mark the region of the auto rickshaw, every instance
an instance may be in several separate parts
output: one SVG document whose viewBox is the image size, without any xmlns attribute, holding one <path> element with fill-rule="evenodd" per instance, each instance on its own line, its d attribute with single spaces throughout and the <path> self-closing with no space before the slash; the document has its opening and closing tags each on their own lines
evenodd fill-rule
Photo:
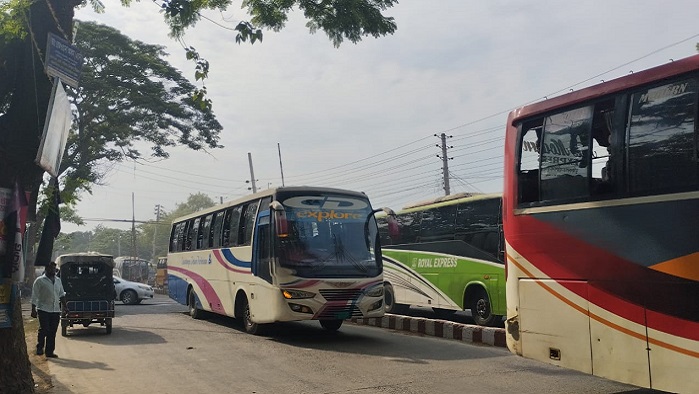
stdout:
<svg viewBox="0 0 699 394">
<path fill-rule="evenodd" d="M 67 329 L 79 324 L 85 327 L 98 323 L 106 328 L 106 334 L 112 334 L 112 320 L 114 316 L 114 309 L 115 291 L 113 279 L 114 256 L 91 252 L 60 255 L 56 260 L 57 268 L 65 291 L 66 309 L 61 315 L 61 336 L 67 336 Z"/>
</svg>

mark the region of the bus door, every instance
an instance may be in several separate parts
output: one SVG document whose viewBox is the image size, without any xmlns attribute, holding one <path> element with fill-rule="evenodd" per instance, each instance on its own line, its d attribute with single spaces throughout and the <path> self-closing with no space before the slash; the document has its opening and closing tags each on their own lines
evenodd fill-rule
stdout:
<svg viewBox="0 0 699 394">
<path fill-rule="evenodd" d="M 262 200 L 255 226 L 254 245 L 252 260 L 252 271 L 253 275 L 257 276 L 271 284 L 272 282 L 272 243 L 271 218 L 269 206 L 271 202 L 271 196 Z"/>
</svg>

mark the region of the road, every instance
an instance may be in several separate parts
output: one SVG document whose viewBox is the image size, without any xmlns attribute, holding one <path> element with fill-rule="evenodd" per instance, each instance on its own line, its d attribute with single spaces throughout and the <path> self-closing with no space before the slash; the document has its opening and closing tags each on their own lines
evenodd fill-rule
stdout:
<svg viewBox="0 0 699 394">
<path fill-rule="evenodd" d="M 214 315 L 205 320 L 193 320 L 186 313 L 186 308 L 160 294 L 140 305 L 117 305 L 113 333 L 107 336 L 100 326 L 80 327 L 69 330 L 69 337 L 58 336 L 56 351 L 61 358 L 46 360 L 54 387 L 51 393 L 237 393 L 355 393 L 359 394 L 382 393 L 420 394 L 427 393 L 645 393 L 650 391 L 551 366 L 511 355 L 506 349 L 472 344 L 373 327 L 345 324 L 336 334 L 323 331 L 317 322 L 287 323 L 274 326 L 263 336 L 250 336 L 239 329 L 234 319 Z"/>
</svg>

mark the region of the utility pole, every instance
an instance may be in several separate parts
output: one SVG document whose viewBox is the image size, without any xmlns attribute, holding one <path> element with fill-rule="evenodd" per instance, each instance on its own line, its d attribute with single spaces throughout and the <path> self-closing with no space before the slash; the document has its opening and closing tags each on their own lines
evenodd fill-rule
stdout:
<svg viewBox="0 0 699 394">
<path fill-rule="evenodd" d="M 280 146 L 279 142 L 278 144 L 278 151 L 280 167 L 281 175 L 282 187 L 284 187 L 284 178 L 282 162 Z"/>
<path fill-rule="evenodd" d="M 156 246 L 157 230 L 159 225 L 161 212 L 161 206 L 160 204 L 156 204 L 155 208 L 156 222 L 154 225 L 154 229 L 152 247 L 152 257 L 154 265 L 157 262 L 156 257 Z"/>
<path fill-rule="evenodd" d="M 443 179 L 445 195 L 446 196 L 450 195 L 449 173 L 448 164 L 448 160 L 452 159 L 447 156 L 447 148 L 453 148 L 453 146 L 446 146 L 446 138 L 452 138 L 451 134 L 448 136 L 443 132 L 440 137 L 441 139 L 441 145 L 435 145 L 439 148 L 441 148 L 442 154 L 436 156 L 441 158 L 443 163 L 442 172 L 443 170 Z M 436 133 L 435 136 L 439 136 Z"/>
<path fill-rule="evenodd" d="M 250 169 L 250 181 L 253 194 L 254 192 L 255 194 L 257 190 L 255 180 L 252 161 L 251 154 L 252 153 L 248 152 L 249 165 Z"/>
<path fill-rule="evenodd" d="M 135 257 L 137 256 L 136 247 L 136 240 L 135 219 L 135 196 L 133 192 L 132 193 L 132 256 Z"/>
</svg>

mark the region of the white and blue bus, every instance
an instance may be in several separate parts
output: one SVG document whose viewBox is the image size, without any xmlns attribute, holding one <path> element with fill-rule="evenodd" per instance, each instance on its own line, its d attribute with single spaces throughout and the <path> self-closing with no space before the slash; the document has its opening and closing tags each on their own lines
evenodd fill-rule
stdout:
<svg viewBox="0 0 699 394">
<path fill-rule="evenodd" d="M 356 317 L 380 317 L 384 314 L 383 299 L 382 259 L 374 214 L 383 209 L 373 210 L 366 194 L 346 190 L 311 187 L 284 187 L 267 190 L 176 219 L 172 225 L 168 257 L 168 287 L 170 297 L 188 307 L 192 318 L 201 318 L 206 311 L 237 318 L 248 333 L 257 334 L 264 324 L 285 321 L 319 320 L 322 327 L 329 330 L 338 330 L 345 319 Z"/>
</svg>

